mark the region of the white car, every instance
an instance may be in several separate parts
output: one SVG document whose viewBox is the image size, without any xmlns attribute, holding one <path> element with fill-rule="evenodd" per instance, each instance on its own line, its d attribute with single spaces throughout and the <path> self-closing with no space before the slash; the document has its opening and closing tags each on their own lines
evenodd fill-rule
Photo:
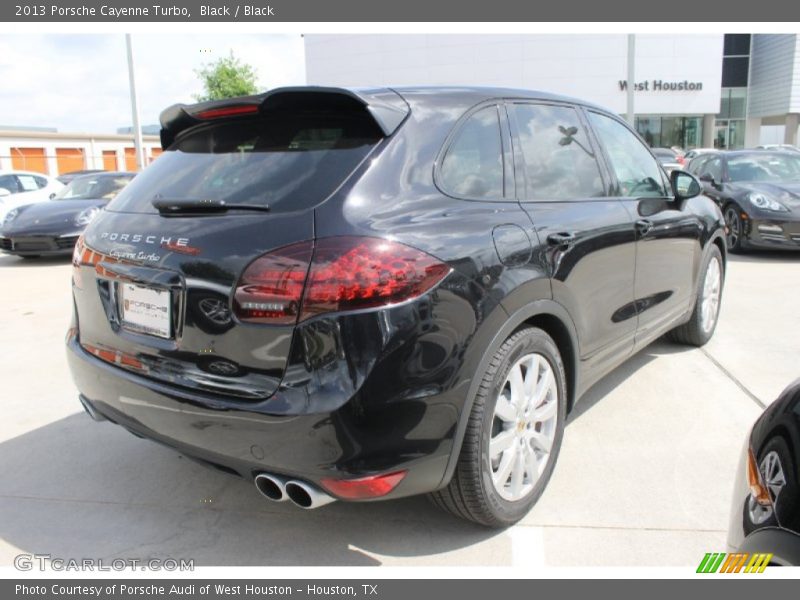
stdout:
<svg viewBox="0 0 800 600">
<path fill-rule="evenodd" d="M 40 173 L 14 170 L 0 170 L 0 227 L 7 213 L 14 208 L 51 199 L 59 191 L 65 186 L 56 179 Z"/>
</svg>

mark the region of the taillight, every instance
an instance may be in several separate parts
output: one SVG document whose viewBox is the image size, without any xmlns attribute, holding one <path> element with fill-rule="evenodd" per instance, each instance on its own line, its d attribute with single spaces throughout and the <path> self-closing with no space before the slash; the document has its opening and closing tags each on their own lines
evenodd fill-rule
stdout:
<svg viewBox="0 0 800 600">
<path fill-rule="evenodd" d="M 234 311 L 241 321 L 286 324 L 311 317 L 318 314 L 379 307 L 406 301 L 420 296 L 435 286 L 451 271 L 450 267 L 427 254 L 399 243 L 378 238 L 344 236 L 320 239 L 316 243 L 311 261 L 312 242 L 302 242 L 273 251 L 257 259 L 245 271 L 234 293 Z"/>
<path fill-rule="evenodd" d="M 423 252 L 396 242 L 375 238 L 347 237 L 334 237 L 319 240 L 316 245 L 313 262 L 305 292 L 301 318 L 307 318 L 316 314 L 376 307 L 402 302 L 420 296 L 440 282 L 451 271 L 450 267 Z"/>
<path fill-rule="evenodd" d="M 323 478 L 320 483 L 328 492 L 342 499 L 359 499 L 374 498 L 384 496 L 393 490 L 406 475 L 408 471 L 401 471 L 393 473 L 369 476 L 356 479 L 343 479 Z"/>
<path fill-rule="evenodd" d="M 753 498 L 757 503 L 763 506 L 771 506 L 772 502 L 769 491 L 764 484 L 759 470 L 756 458 L 752 450 L 748 448 L 747 463 L 747 474 L 750 491 Z"/>
<path fill-rule="evenodd" d="M 314 242 L 308 241 L 280 248 L 258 258 L 246 268 L 235 290 L 233 304 L 235 313 L 240 320 L 249 322 L 279 324 L 288 324 L 295 323 L 299 315 L 305 281 L 311 260 Z"/>
</svg>

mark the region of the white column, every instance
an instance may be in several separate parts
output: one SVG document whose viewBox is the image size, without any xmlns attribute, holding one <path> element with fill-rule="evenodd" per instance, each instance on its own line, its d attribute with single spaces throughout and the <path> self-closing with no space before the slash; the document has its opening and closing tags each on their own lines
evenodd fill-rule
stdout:
<svg viewBox="0 0 800 600">
<path fill-rule="evenodd" d="M 798 141 L 798 128 L 800 125 L 800 114 L 789 114 L 786 116 L 784 137 L 784 143 L 786 144 L 797 145 Z"/>
<path fill-rule="evenodd" d="M 702 146 L 708 148 L 712 148 L 715 134 L 715 114 L 705 114 L 703 117 L 703 137 Z"/>
<path fill-rule="evenodd" d="M 745 126 L 745 148 L 752 148 L 760 144 L 761 118 L 750 117 L 746 119 Z"/>
<path fill-rule="evenodd" d="M 57 160 L 56 155 L 56 146 L 53 144 L 45 144 L 44 147 L 46 158 L 47 169 L 50 176 L 56 176 L 60 174 L 59 172 Z"/>
<path fill-rule="evenodd" d="M 0 170 L 12 170 L 11 148 L 10 144 L 0 144 Z"/>
</svg>

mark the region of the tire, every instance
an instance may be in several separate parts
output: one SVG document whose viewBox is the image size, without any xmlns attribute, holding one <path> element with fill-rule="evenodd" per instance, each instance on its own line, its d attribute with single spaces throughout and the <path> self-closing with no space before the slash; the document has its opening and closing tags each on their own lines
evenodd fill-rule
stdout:
<svg viewBox="0 0 800 600">
<path fill-rule="evenodd" d="M 693 311 L 689 321 L 673 329 L 668 335 L 671 340 L 678 343 L 699 347 L 705 345 L 712 337 L 716 328 L 718 320 L 725 274 L 721 253 L 718 247 L 712 244 L 703 264 Z M 706 287 L 709 277 L 713 278 L 714 262 L 718 271 L 716 293 L 716 302 L 713 308 L 709 305 L 703 305 L 706 298 Z M 709 321 L 706 317 L 708 310 L 713 310 L 713 317 Z"/>
<path fill-rule="evenodd" d="M 40 257 L 40 255 L 18 255 L 22 258 L 26 260 L 32 260 L 39 259 Z"/>
<path fill-rule="evenodd" d="M 726 241 L 729 252 L 736 254 L 740 254 L 745 252 L 743 245 L 743 225 L 742 220 L 739 214 L 739 207 L 732 203 L 725 206 L 723 214 L 728 231 L 726 235 Z"/>
<path fill-rule="evenodd" d="M 560 449 L 566 415 L 566 379 L 563 363 L 555 341 L 541 329 L 529 327 L 518 331 L 507 339 L 494 355 L 483 377 L 472 406 L 458 462 L 452 479 L 446 488 L 432 493 L 430 497 L 434 504 L 458 517 L 489 527 L 507 527 L 519 521 L 537 501 L 548 483 Z M 490 442 L 512 439 L 505 450 L 493 458 L 490 454 Z M 508 478 L 503 479 L 506 465 L 518 456 L 527 463 L 515 462 Z M 535 392 L 512 395 L 511 389 L 524 390 L 528 381 Z M 527 379 L 536 364 L 536 379 Z M 545 437 L 549 442 L 549 452 L 543 451 Z M 499 409 L 504 416 L 497 415 L 498 401 L 503 402 Z M 522 414 L 519 405 L 527 407 L 528 411 Z M 513 398 L 526 398 L 523 402 L 513 402 Z M 494 478 L 503 482 L 499 490 Z M 536 395 L 535 388 L 543 390 L 543 394 Z M 523 475 L 514 479 L 520 469 Z M 538 478 L 530 474 L 538 470 Z M 512 407 L 514 416 L 508 419 Z M 514 378 L 517 373 L 523 378 Z"/>
</svg>

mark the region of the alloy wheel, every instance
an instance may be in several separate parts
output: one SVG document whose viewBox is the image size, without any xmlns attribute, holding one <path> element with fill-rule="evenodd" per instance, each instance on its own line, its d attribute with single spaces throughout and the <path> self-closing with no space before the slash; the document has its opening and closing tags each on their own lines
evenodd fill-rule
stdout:
<svg viewBox="0 0 800 600">
<path fill-rule="evenodd" d="M 776 504 L 779 496 L 786 484 L 786 478 L 777 452 L 773 450 L 767 453 L 762 460 L 759 468 L 763 482 L 769 492 L 771 504 L 767 506 L 760 505 L 751 495 L 748 501 L 748 506 L 749 516 L 752 522 L 757 525 L 766 522 L 773 514 L 773 508 Z"/>
<path fill-rule="evenodd" d="M 735 207 L 728 207 L 725 212 L 725 221 L 728 229 L 727 236 L 727 244 L 729 248 L 735 248 L 741 236 L 741 220 Z"/>
<path fill-rule="evenodd" d="M 712 256 L 707 268 L 703 284 L 701 303 L 701 324 L 703 331 L 707 333 L 711 331 L 716 321 L 720 306 L 722 275 L 720 260 L 717 256 Z"/>
<path fill-rule="evenodd" d="M 507 501 L 517 501 L 530 493 L 550 461 L 558 423 L 558 390 L 552 366 L 542 354 L 532 353 L 519 358 L 511 368 L 497 398 L 494 411 L 489 449 L 492 482 L 499 495 Z"/>
</svg>

